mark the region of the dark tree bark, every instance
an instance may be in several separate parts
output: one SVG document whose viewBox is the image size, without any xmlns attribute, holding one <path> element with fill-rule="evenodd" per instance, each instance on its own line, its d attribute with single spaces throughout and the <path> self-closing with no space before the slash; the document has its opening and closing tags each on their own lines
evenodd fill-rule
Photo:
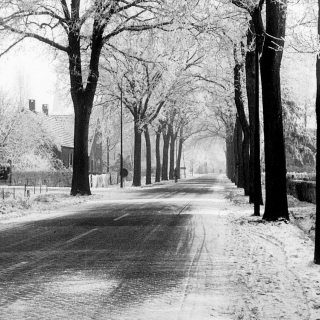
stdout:
<svg viewBox="0 0 320 320">
<path fill-rule="evenodd" d="M 142 132 L 140 128 L 142 121 L 145 127 L 152 123 L 152 122 L 158 115 L 161 109 L 164 104 L 164 101 L 159 102 L 154 110 L 152 110 L 147 113 L 148 109 L 148 105 L 149 100 L 147 98 L 143 103 L 142 99 L 137 103 L 132 104 L 125 100 L 125 105 L 132 115 L 134 119 L 134 158 L 133 181 L 133 186 L 141 186 L 141 136 Z M 149 92 L 149 99 L 151 95 Z M 122 90 L 122 87 L 119 89 Z"/>
<path fill-rule="evenodd" d="M 74 27 L 68 36 L 68 42 L 69 70 L 71 89 L 71 95 L 74 107 L 75 116 L 74 137 L 74 158 L 72 184 L 71 191 L 71 195 L 91 195 L 89 180 L 89 164 L 88 145 L 89 123 L 95 93 L 99 76 L 98 70 L 101 51 L 103 44 L 103 37 L 104 27 L 100 28 L 94 28 L 92 36 L 92 49 L 90 61 L 90 69 L 87 81 L 87 86 L 83 88 L 83 81 L 81 63 L 81 56 L 80 29 Z M 78 7 L 74 12 L 76 21 L 80 12 Z M 95 21 L 94 23 L 99 23 Z"/>
<path fill-rule="evenodd" d="M 260 67 L 256 63 L 256 51 L 251 49 L 246 51 L 246 64 L 245 62 L 246 70 L 246 86 L 248 105 L 249 116 L 250 138 L 250 149 L 249 172 L 249 202 L 253 204 L 255 200 L 256 188 L 258 193 L 257 193 L 260 200 L 260 204 L 263 205 L 261 185 L 260 162 L 255 163 L 255 155 L 256 147 L 260 149 L 260 142 L 255 147 L 255 134 L 256 126 L 255 124 L 256 120 L 256 116 L 260 116 L 256 112 L 256 95 L 259 95 L 259 91 L 256 87 L 256 77 L 260 73 L 256 74 L 256 67 Z M 255 33 L 254 25 L 252 21 L 250 21 L 250 26 L 248 30 L 247 37 L 247 47 L 252 49 L 253 42 L 254 40 L 253 36 Z M 258 176 L 259 186 L 258 189 L 255 185 L 255 174 L 259 175 Z M 256 151 L 260 154 L 259 150 Z M 257 128 L 258 131 L 261 128 Z"/>
<path fill-rule="evenodd" d="M 169 179 L 172 180 L 174 179 L 174 172 L 175 166 L 174 168 L 175 162 L 175 148 L 176 136 L 174 132 L 173 126 L 171 124 L 169 133 L 170 137 L 170 150 L 169 167 Z"/>
<path fill-rule="evenodd" d="M 320 212 L 319 208 L 320 200 L 320 176 L 319 172 L 320 168 L 320 158 L 317 153 L 316 162 L 316 211 L 315 234 L 315 242 L 314 261 L 316 264 L 320 264 Z M 320 150 L 320 128 L 319 124 L 320 114 L 320 58 L 317 54 L 316 70 L 317 86 L 316 105 L 317 127 L 317 150 Z M 318 38 L 320 35 L 320 0 L 318 0 L 319 15 L 318 18 Z"/>
<path fill-rule="evenodd" d="M 182 150 L 183 146 L 184 138 L 183 134 L 184 124 L 182 123 L 180 127 L 179 133 L 179 137 L 178 150 L 176 162 L 176 167 L 178 171 L 178 179 L 180 179 L 181 171 L 180 169 L 181 165 Z"/>
<path fill-rule="evenodd" d="M 255 191 L 254 198 L 254 216 L 260 216 L 260 207 L 263 203 L 261 185 L 261 177 L 260 154 L 260 119 L 259 115 L 260 111 L 260 93 L 259 95 L 260 87 L 260 55 L 262 54 L 264 41 L 265 37 L 265 31 L 262 16 L 262 7 L 265 0 L 260 0 L 258 4 L 251 13 L 252 21 L 254 26 L 256 38 L 255 53 L 255 109 L 254 126 L 252 130 L 254 137 L 254 187 Z M 259 193 L 257 196 L 257 192 Z"/>
<path fill-rule="evenodd" d="M 161 179 L 167 181 L 168 179 L 168 165 L 169 155 L 169 151 L 170 133 L 169 135 L 170 129 L 170 124 L 168 124 L 164 126 L 162 130 L 163 138 L 163 151 L 162 168 Z"/>
<path fill-rule="evenodd" d="M 151 170 L 152 166 L 151 153 L 151 145 L 150 136 L 148 128 L 148 126 L 145 126 L 144 131 L 145 138 L 146 144 L 146 185 L 147 185 L 151 184 Z"/>
<path fill-rule="evenodd" d="M 248 49 L 246 53 L 246 61 L 245 65 L 246 77 L 246 87 L 248 104 L 248 108 L 250 128 L 250 145 L 249 176 L 249 203 L 254 203 L 255 192 L 254 179 L 254 167 L 255 163 L 254 159 L 255 149 L 254 140 L 255 120 L 255 116 L 257 116 L 255 113 L 256 84 L 255 80 L 256 74 L 255 54 L 255 50 L 250 49 L 253 43 L 253 34 L 255 34 L 254 26 L 252 20 L 250 22 L 250 26 L 247 33 L 247 45 Z"/>
<path fill-rule="evenodd" d="M 72 184 L 71 195 L 75 195 L 79 194 L 84 195 L 89 195 L 91 194 L 89 182 L 89 174 L 88 176 L 89 168 L 88 143 L 89 121 L 89 117 L 80 112 L 76 112 L 75 117 L 74 140 L 74 158 L 73 169 Z"/>
<path fill-rule="evenodd" d="M 238 126 L 239 122 L 237 120 L 235 124 L 234 123 L 233 142 L 233 147 L 234 165 L 234 182 L 237 187 L 239 184 L 239 174 L 240 160 L 239 153 L 238 130 Z"/>
<path fill-rule="evenodd" d="M 106 161 L 107 173 L 109 173 L 110 169 L 110 141 L 109 137 L 107 137 L 106 148 L 106 157 L 107 157 Z"/>
<path fill-rule="evenodd" d="M 255 55 L 255 68 L 256 72 L 255 79 L 255 114 L 259 114 L 259 57 L 262 52 L 265 36 L 265 31 L 261 12 L 263 6 L 264 0 L 259 0 L 259 2 L 253 7 L 251 3 L 247 3 L 240 0 L 231 0 L 235 5 L 248 11 L 252 18 L 250 25 L 252 30 L 254 29 L 256 38 Z M 254 126 L 251 129 L 252 133 L 250 133 L 254 135 L 254 142 L 251 141 L 251 144 L 254 143 L 254 150 L 251 157 L 254 157 L 254 164 L 251 162 L 254 167 L 254 176 L 253 174 L 254 182 L 254 192 L 250 195 L 254 197 L 250 201 L 250 203 L 253 199 L 254 205 L 254 215 L 260 216 L 260 206 L 263 202 L 262 198 L 261 185 L 260 158 L 260 135 L 259 133 L 260 129 L 259 120 L 259 116 L 252 118 Z M 259 197 L 255 196 L 258 191 Z"/>
<path fill-rule="evenodd" d="M 243 132 L 240 121 L 239 116 L 237 116 L 236 124 L 235 128 L 236 140 L 237 163 L 237 182 L 236 184 L 238 188 L 244 188 L 244 171 L 243 152 L 243 142 L 242 144 L 243 138 Z"/>
<path fill-rule="evenodd" d="M 250 171 L 250 157 L 249 153 L 250 149 L 250 140 L 248 136 L 244 136 L 242 143 L 242 150 L 243 170 L 243 184 L 244 192 L 245 196 L 249 196 L 250 190 L 249 192 L 249 187 L 250 175 L 249 177 Z"/>
<path fill-rule="evenodd" d="M 243 46 L 241 43 L 241 60 L 238 59 L 237 46 L 234 46 L 234 57 L 235 61 L 234 74 L 234 98 L 237 110 L 239 122 L 240 122 L 243 134 L 243 141 L 240 132 L 238 132 L 239 138 L 240 139 L 239 143 L 242 143 L 241 152 L 242 152 L 240 160 L 241 159 L 239 167 L 239 183 L 238 187 L 244 188 L 245 195 L 249 195 L 249 157 L 250 135 L 250 130 L 248 122 L 246 116 L 244 108 L 243 96 L 242 89 L 242 80 L 241 75 L 243 68 L 243 64 L 242 59 L 244 55 L 243 52 Z"/>
<path fill-rule="evenodd" d="M 234 139 L 232 134 L 230 132 L 227 136 L 226 141 L 226 168 L 227 176 L 234 184 L 235 180 L 235 165 L 234 146 Z"/>
<path fill-rule="evenodd" d="M 286 186 L 286 168 L 285 149 L 283 127 L 280 76 L 280 69 L 283 51 L 278 49 L 284 46 L 285 29 L 286 19 L 286 0 L 281 1 L 266 0 L 266 34 L 262 57 L 260 61 L 261 69 L 262 90 L 264 122 L 265 146 L 265 161 L 266 183 L 266 198 L 265 211 L 263 217 L 264 220 L 274 221 L 280 218 L 289 219 Z"/>
<path fill-rule="evenodd" d="M 231 171 L 231 156 L 230 137 L 227 137 L 226 140 L 226 149 L 225 153 L 226 159 L 226 175 L 231 181 L 232 176 Z"/>
<path fill-rule="evenodd" d="M 134 159 L 133 182 L 133 186 L 141 186 L 141 135 L 142 133 L 140 127 L 143 122 L 145 127 L 151 124 L 158 115 L 165 101 L 161 101 L 156 104 L 156 108 L 150 110 L 149 105 L 149 100 L 151 96 L 152 92 L 148 92 L 147 99 L 143 95 L 139 102 L 130 103 L 125 99 L 125 105 L 132 115 L 134 119 L 134 135 L 135 139 L 134 148 Z M 135 79 L 127 79 L 131 86 Z M 122 85 L 119 89 L 122 90 Z"/>
<path fill-rule="evenodd" d="M 230 158 L 231 170 L 231 180 L 234 184 L 236 180 L 236 159 L 234 149 L 235 141 L 233 136 L 231 136 L 230 141 L 230 145 L 231 153 L 230 151 L 231 160 Z"/>
<path fill-rule="evenodd" d="M 226 173 L 227 179 L 228 177 L 231 181 L 231 177 L 230 162 L 230 149 L 229 144 L 230 144 L 228 140 L 230 139 L 226 138 L 225 140 L 226 144 L 225 156 L 226 160 Z"/>
<path fill-rule="evenodd" d="M 142 133 L 139 127 L 139 123 L 136 119 L 135 121 L 134 128 L 134 163 L 133 182 L 132 186 L 141 186 L 141 149 L 142 141 L 141 137 Z"/>
<path fill-rule="evenodd" d="M 161 127 L 163 126 L 159 126 L 158 130 L 156 132 L 156 149 L 155 147 L 156 155 L 156 169 L 155 182 L 160 182 L 161 176 L 161 160 L 160 149 L 161 131 Z"/>
</svg>

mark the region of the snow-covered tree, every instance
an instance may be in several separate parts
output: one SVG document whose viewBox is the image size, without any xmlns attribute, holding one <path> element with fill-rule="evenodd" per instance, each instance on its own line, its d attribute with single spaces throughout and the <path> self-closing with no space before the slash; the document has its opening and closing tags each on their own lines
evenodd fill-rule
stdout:
<svg viewBox="0 0 320 320">
<path fill-rule="evenodd" d="M 71 94 L 75 115 L 74 148 L 74 161 L 71 194 L 91 194 L 89 185 L 88 138 L 89 122 L 99 77 L 100 56 L 104 46 L 112 42 L 114 38 L 126 32 L 132 31 L 137 32 L 164 27 L 172 23 L 174 18 L 170 1 L 151 1 L 145 0 L 115 1 L 105 1 L 97 0 L 87 1 L 75 0 L 68 3 L 64 0 L 44 0 L 20 1 L 2 0 L 0 8 L 0 29 L 4 47 L 2 53 L 6 52 L 26 38 L 34 39 L 52 47 L 55 51 L 67 55 Z M 174 9 L 179 9 L 176 5 Z"/>
</svg>

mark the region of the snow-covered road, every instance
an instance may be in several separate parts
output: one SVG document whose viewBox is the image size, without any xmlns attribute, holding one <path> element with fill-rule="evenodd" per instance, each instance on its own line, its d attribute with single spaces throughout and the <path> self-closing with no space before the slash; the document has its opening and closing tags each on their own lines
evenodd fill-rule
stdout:
<svg viewBox="0 0 320 320">
<path fill-rule="evenodd" d="M 181 181 L 177 184 L 110 192 L 98 201 L 85 203 L 65 211 L 54 212 L 44 219 L 40 215 L 27 217 L 12 221 L 6 220 L 5 228 L 0 228 L 0 319 L 83 319 L 194 320 L 213 319 L 224 320 L 255 319 L 320 320 L 320 267 L 313 264 L 313 241 L 294 224 L 283 222 L 265 223 L 259 218 L 251 216 L 253 210 L 243 197 L 240 201 L 229 201 L 231 194 L 236 194 L 239 200 L 241 190 L 237 189 L 223 176 L 204 178 Z"/>
</svg>

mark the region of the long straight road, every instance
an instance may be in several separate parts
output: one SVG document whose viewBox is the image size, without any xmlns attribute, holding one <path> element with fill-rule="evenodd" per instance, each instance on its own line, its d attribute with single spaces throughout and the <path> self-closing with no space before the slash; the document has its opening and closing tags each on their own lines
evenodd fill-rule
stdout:
<svg viewBox="0 0 320 320">
<path fill-rule="evenodd" d="M 235 244 L 230 243 L 232 232 L 227 217 L 232 207 L 225 198 L 228 189 L 234 188 L 226 179 L 216 176 L 208 176 L 168 185 L 118 190 L 113 199 L 84 204 L 51 218 L 13 224 L 0 231 L 0 319 L 179 319 L 237 319 L 246 306 L 243 298 L 247 291 L 233 276 L 236 262 L 233 258 Z"/>
</svg>

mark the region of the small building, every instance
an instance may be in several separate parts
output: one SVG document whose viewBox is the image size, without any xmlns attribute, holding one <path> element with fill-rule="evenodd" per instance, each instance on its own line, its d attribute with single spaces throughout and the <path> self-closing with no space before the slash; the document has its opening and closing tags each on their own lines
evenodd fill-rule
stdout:
<svg viewBox="0 0 320 320">
<path fill-rule="evenodd" d="M 72 168 L 74 159 L 74 115 L 49 115 L 48 109 L 48 105 L 42 105 L 42 112 L 35 111 L 35 100 L 29 100 L 29 110 L 24 112 L 32 112 L 37 115 L 38 122 L 45 130 L 53 140 L 54 150 L 53 150 L 57 157 L 57 158 L 61 160 L 66 168 Z M 99 118 L 94 124 L 90 125 L 89 130 L 88 152 L 89 158 L 89 173 L 102 173 L 102 136 Z"/>
</svg>

